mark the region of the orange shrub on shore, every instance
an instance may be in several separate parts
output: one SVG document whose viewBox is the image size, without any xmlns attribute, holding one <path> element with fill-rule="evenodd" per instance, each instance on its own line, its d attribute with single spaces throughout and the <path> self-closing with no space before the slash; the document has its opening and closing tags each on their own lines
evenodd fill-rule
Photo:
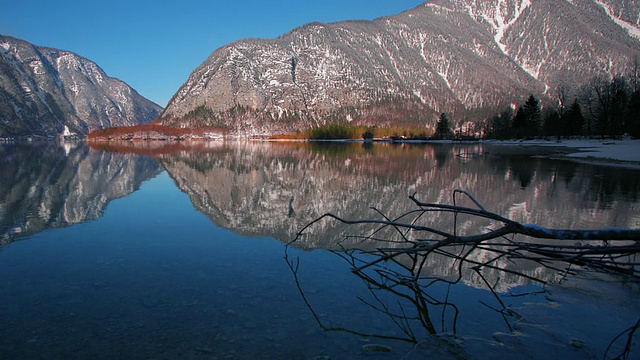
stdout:
<svg viewBox="0 0 640 360">
<path fill-rule="evenodd" d="M 180 128 L 152 124 L 148 125 L 142 125 L 126 127 L 117 127 L 95 130 L 88 135 L 88 140 L 98 141 L 105 140 L 179 140 L 186 138 L 193 137 L 222 136 L 224 133 L 222 129 L 209 127 L 197 128 Z"/>
</svg>

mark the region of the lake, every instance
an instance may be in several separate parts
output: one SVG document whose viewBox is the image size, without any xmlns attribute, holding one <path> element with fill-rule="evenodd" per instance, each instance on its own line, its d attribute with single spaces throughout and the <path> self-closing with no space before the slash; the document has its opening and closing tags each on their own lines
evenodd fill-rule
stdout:
<svg viewBox="0 0 640 360">
<path fill-rule="evenodd" d="M 510 273 L 487 268 L 482 277 L 456 267 L 452 258 L 430 257 L 426 267 L 433 278 L 458 280 L 431 283 L 426 300 L 416 307 L 412 295 L 407 298 L 357 277 L 341 250 L 371 246 L 361 235 L 370 230 L 329 221 L 319 221 L 288 247 L 305 225 L 327 212 L 349 219 L 393 218 L 415 209 L 410 194 L 423 201 L 451 204 L 454 190 L 464 189 L 488 210 L 522 223 L 561 229 L 640 228 L 640 170 L 592 165 L 536 156 L 541 149 L 473 144 L 283 143 L 223 141 L 206 143 L 117 143 L 91 147 L 83 143 L 0 144 L 0 359 L 418 359 L 605 358 L 622 354 L 629 331 L 640 320 L 640 292 L 637 279 L 575 269 L 575 275 L 566 273 L 563 267 L 505 263 Z M 474 234 L 491 224 L 435 214 L 427 218 L 431 227 Z M 630 356 L 640 356 L 635 343 Z"/>
</svg>

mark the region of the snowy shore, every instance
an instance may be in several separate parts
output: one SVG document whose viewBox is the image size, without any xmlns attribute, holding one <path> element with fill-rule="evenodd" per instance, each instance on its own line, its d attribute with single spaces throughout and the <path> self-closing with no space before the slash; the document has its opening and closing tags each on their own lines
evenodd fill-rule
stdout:
<svg viewBox="0 0 640 360">
<path fill-rule="evenodd" d="M 640 166 L 640 140 L 625 139 L 621 140 L 575 139 L 555 141 L 538 140 L 516 141 L 488 141 L 488 143 L 500 145 L 564 147 L 570 152 L 566 157 L 578 160 L 583 160 L 588 161 L 618 163 L 622 164 L 626 163 L 631 166 Z"/>
</svg>

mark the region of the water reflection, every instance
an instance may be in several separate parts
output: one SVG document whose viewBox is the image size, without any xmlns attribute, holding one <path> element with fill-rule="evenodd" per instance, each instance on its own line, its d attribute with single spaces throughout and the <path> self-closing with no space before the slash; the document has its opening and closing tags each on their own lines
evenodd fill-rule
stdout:
<svg viewBox="0 0 640 360">
<path fill-rule="evenodd" d="M 526 286 L 507 293 L 474 290 L 458 285 L 459 278 L 450 280 L 419 276 L 415 269 L 422 259 L 418 256 L 413 259 L 364 268 L 363 264 L 370 260 L 361 252 L 336 252 L 333 253 L 345 260 L 351 268 L 351 275 L 360 279 L 364 289 L 357 297 L 362 307 L 376 310 L 380 318 L 387 319 L 391 325 L 384 328 L 365 327 L 351 314 L 334 315 L 331 309 L 318 299 L 314 285 L 301 279 L 300 273 L 307 271 L 297 257 L 286 257 L 302 299 L 323 331 L 347 333 L 373 339 L 372 343 L 391 344 L 406 342 L 416 345 L 406 358 L 464 359 L 477 357 L 481 358 L 504 359 L 516 357 L 535 358 L 629 358 L 638 351 L 635 334 L 640 326 L 637 307 L 638 285 L 635 279 L 590 273 L 568 277 L 560 284 L 549 284 L 543 287 Z M 496 279 L 486 279 L 486 288 L 493 288 Z M 383 351 L 386 345 L 372 345 Z M 475 268 L 478 274 L 484 271 Z"/>
<path fill-rule="evenodd" d="M 196 143 L 144 143 L 107 144 L 108 152 L 73 146 L 44 145 L 2 148 L 1 214 L 3 234 L 32 234 L 50 227 L 65 226 L 99 216 L 110 199 L 128 194 L 163 167 L 167 172 L 122 202 L 102 220 L 42 235 L 51 241 L 21 241 L 3 252 L 0 288 L 5 323 L 0 353 L 42 356 L 114 358 L 125 353 L 134 358 L 362 358 L 362 339 L 328 338 L 318 330 L 302 304 L 282 259 L 282 244 L 262 237 L 272 237 L 288 243 L 303 226 L 327 211 L 353 219 L 376 217 L 371 205 L 386 214 L 400 214 L 413 207 L 407 196 L 415 192 L 422 201 L 449 203 L 453 189 L 464 189 L 475 195 L 488 209 L 519 221 L 560 228 L 639 227 L 638 172 L 532 158 L 529 154 L 481 145 L 279 144 L 232 142 Z M 478 310 L 478 300 L 498 309 L 492 295 L 466 286 L 450 287 L 442 281 L 427 290 L 407 287 L 403 294 L 432 301 L 424 307 L 415 306 L 422 316 L 408 333 L 431 347 L 421 352 L 394 345 L 394 356 L 407 353 L 445 358 L 464 354 L 444 337 L 437 347 L 428 334 L 463 334 L 467 358 L 506 358 L 523 352 L 538 357 L 592 357 L 591 349 L 605 347 L 613 335 L 627 327 L 626 319 L 637 319 L 637 291 L 623 313 L 617 305 L 622 299 L 616 292 L 589 290 L 598 297 L 595 302 L 582 301 L 584 294 L 563 303 L 556 291 L 553 298 L 533 298 L 544 305 L 524 307 L 531 319 L 557 316 L 556 309 L 584 310 L 586 316 L 564 317 L 542 330 L 549 322 L 517 323 L 525 337 L 492 331 L 509 331 L 513 323 Z M 321 307 L 317 315 L 363 333 L 386 333 L 394 327 L 393 318 L 380 321 L 374 308 L 361 306 L 358 283 L 349 276 L 349 267 L 322 251 L 302 251 L 313 249 L 334 249 L 346 230 L 330 222 L 319 223 L 290 252 L 302 259 L 301 282 L 314 304 Z M 431 256 L 426 267 L 437 277 L 444 279 L 458 275 L 449 258 Z M 591 345 L 589 337 L 582 337 L 588 345 L 574 353 L 563 333 L 565 325 L 574 327 L 565 332 L 572 335 L 577 327 L 605 345 Z M 521 278 L 503 276 L 501 292 L 528 283 Z M 554 280 L 557 274 L 532 266 L 519 271 Z M 459 231 L 471 233 L 489 225 L 462 221 L 458 222 Z M 449 217 L 432 217 L 433 226 L 451 230 L 453 223 Z M 599 323 L 597 329 L 574 324 L 573 319 Z M 398 304 L 392 293 L 378 296 L 386 303 Z M 480 288 L 482 279 L 469 277 L 463 280 Z M 494 284 L 497 275 L 484 274 L 486 280 Z M 365 287 L 378 285 L 364 278 Z M 389 336 L 407 335 L 402 330 Z M 251 240 L 237 233 L 260 238 Z M 211 222 L 233 231 L 221 230 Z M 529 336 L 544 331 L 546 336 Z"/>
<path fill-rule="evenodd" d="M 364 304 L 390 319 L 397 328 L 389 328 L 386 332 L 372 333 L 365 329 L 357 330 L 350 327 L 334 327 L 332 321 L 324 319 L 309 299 L 311 298 L 304 290 L 307 285 L 300 280 L 299 274 L 301 270 L 299 258 L 289 256 L 289 247 L 286 248 L 285 259 L 294 277 L 296 285 L 303 300 L 322 329 L 329 332 L 336 331 L 346 332 L 361 336 L 403 341 L 416 344 L 430 337 L 427 335 L 449 334 L 456 335 L 460 310 L 453 300 L 449 298 L 450 292 L 444 280 L 424 281 L 419 280 L 419 271 L 415 271 L 419 266 L 421 259 L 404 259 L 408 265 L 403 265 L 400 258 L 395 264 L 375 265 L 369 268 L 361 269 L 365 257 L 362 253 L 347 251 L 342 252 L 334 251 L 336 255 L 347 262 L 356 276 L 363 282 L 369 294 L 358 297 Z"/>
<path fill-rule="evenodd" d="M 450 203 L 453 190 L 462 189 L 474 195 L 488 210 L 525 224 L 533 223 L 550 228 L 590 229 L 607 227 L 636 228 L 640 226 L 640 212 L 637 201 L 640 190 L 638 171 L 596 166 L 531 157 L 541 149 L 521 147 L 513 148 L 480 144 L 459 145 L 433 144 L 428 145 L 336 143 L 299 143 L 277 144 L 254 142 L 216 142 L 218 143 L 169 144 L 149 149 L 173 178 L 180 189 L 189 195 L 194 206 L 218 225 L 249 236 L 270 236 L 287 243 L 307 224 L 325 213 L 330 212 L 346 219 L 365 219 L 379 216 L 371 208 L 388 215 L 399 215 L 411 210 L 413 204 L 407 197 L 414 193 L 424 202 Z M 350 246 L 343 241 L 346 230 L 328 221 L 315 224 L 295 245 L 305 249 L 336 249 L 338 241 L 343 246 Z M 458 219 L 456 231 L 462 234 L 477 234 L 492 226 L 491 222 Z M 428 259 L 430 268 L 441 276 L 457 276 L 448 258 L 435 256 Z M 454 224 L 453 219 L 445 214 L 433 214 L 427 224 L 433 228 L 451 231 Z M 516 270 L 526 273 L 543 273 L 536 276 L 549 281 L 561 275 L 527 263 Z M 503 275 L 502 290 L 529 283 L 525 277 Z M 478 287 L 484 286 L 480 279 L 471 276 L 464 281 Z M 126 142 L 124 151 L 140 151 Z M 496 271 L 488 278 L 497 279 L 502 275 Z"/>
<path fill-rule="evenodd" d="M 126 196 L 137 189 L 142 182 L 158 174 L 161 168 L 152 158 L 90 150 L 84 143 L 37 143 L 35 144 L 14 144 L 0 146 L 0 244 L 8 243 L 18 238 L 29 236 L 47 229 L 68 226 L 99 218 L 110 200 Z"/>
<path fill-rule="evenodd" d="M 397 215 L 410 211 L 413 205 L 408 196 L 414 193 L 424 202 L 449 203 L 454 190 L 463 189 L 474 195 L 487 209 L 522 223 L 534 223 L 551 228 L 596 228 L 609 227 L 636 228 L 640 226 L 640 210 L 637 203 L 640 190 L 638 171 L 603 167 L 531 157 L 532 149 L 471 144 L 467 145 L 434 145 L 335 143 L 204 142 L 199 143 L 149 142 L 99 143 L 101 149 L 91 150 L 81 144 L 69 145 L 65 148 L 55 144 L 15 145 L 0 147 L 3 171 L 0 192 L 0 214 L 2 242 L 54 227 L 66 226 L 99 217 L 109 200 L 130 194 L 146 179 L 158 173 L 160 166 L 150 157 L 135 154 L 151 154 L 170 175 L 181 190 L 189 195 L 194 206 L 218 225 L 247 236 L 269 236 L 288 243 L 302 227 L 327 212 L 349 219 L 363 219 L 379 216 L 371 207 L 384 214 Z M 334 249 L 347 231 L 331 222 L 317 223 L 296 245 L 304 249 Z M 488 222 L 462 221 L 457 222 L 457 231 L 470 234 L 480 232 L 493 225 Z M 454 223 L 450 217 L 433 214 L 428 225 L 450 231 Z M 452 270 L 447 259 L 433 257 L 431 266 L 445 276 Z M 506 288 L 522 284 L 515 276 Z M 526 271 L 538 271 L 535 266 Z M 473 285 L 477 280 L 467 279 Z"/>
<path fill-rule="evenodd" d="M 157 154 L 157 158 L 184 192 L 189 194 L 195 206 L 221 226 L 250 235 L 269 235 L 288 242 L 301 227 L 326 212 L 331 212 L 345 218 L 366 218 L 372 215 L 370 206 L 389 214 L 399 214 L 413 206 L 407 197 L 416 192 L 424 202 L 449 202 L 454 189 L 463 189 L 472 194 L 488 209 L 523 223 L 533 223 L 552 228 L 639 227 L 640 219 L 637 201 L 640 190 L 638 171 L 532 158 L 527 153 L 507 154 L 505 149 L 480 145 L 454 146 L 445 145 L 367 146 L 360 144 L 301 144 L 220 143 L 198 151 L 181 151 Z M 335 240 L 325 236 L 302 245 L 309 248 L 331 248 Z M 433 218 L 433 226 L 451 228 L 449 219 Z M 330 229 L 322 228 L 317 232 L 325 234 Z"/>
</svg>

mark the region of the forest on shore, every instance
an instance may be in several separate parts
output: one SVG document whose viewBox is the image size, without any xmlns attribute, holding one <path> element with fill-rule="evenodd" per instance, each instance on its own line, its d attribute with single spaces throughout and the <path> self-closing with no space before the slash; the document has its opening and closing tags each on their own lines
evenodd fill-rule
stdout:
<svg viewBox="0 0 640 360">
<path fill-rule="evenodd" d="M 619 75 L 609 79 L 597 77 L 580 89 L 574 90 L 562 85 L 558 87 L 552 104 L 543 108 L 540 102 L 535 96 L 531 95 L 526 102 L 516 109 L 510 108 L 488 119 L 485 124 L 484 137 L 497 139 L 526 138 L 542 136 L 573 137 L 577 136 L 618 138 L 624 135 L 628 135 L 635 138 L 640 138 L 640 81 L 637 65 L 632 75 Z"/>
</svg>

